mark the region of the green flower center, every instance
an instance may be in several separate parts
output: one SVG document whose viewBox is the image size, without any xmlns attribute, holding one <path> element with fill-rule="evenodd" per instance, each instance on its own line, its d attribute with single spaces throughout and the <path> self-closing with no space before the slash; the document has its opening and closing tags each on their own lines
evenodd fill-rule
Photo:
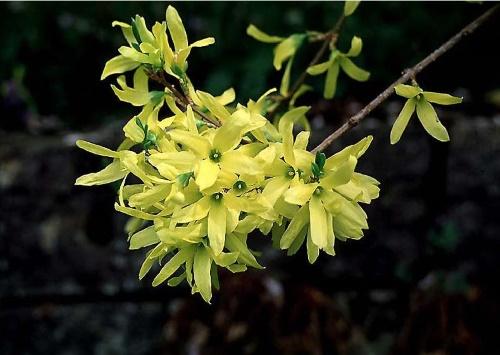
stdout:
<svg viewBox="0 0 500 355">
<path fill-rule="evenodd" d="M 245 182 L 240 180 L 238 180 L 233 186 L 234 189 L 238 191 L 242 191 L 246 190 L 247 186 Z"/>
<path fill-rule="evenodd" d="M 287 177 L 292 178 L 294 177 L 296 173 L 293 167 L 289 167 L 287 170 L 286 175 Z"/>
<path fill-rule="evenodd" d="M 215 201 L 219 201 L 222 200 L 223 196 L 223 194 L 221 193 L 216 193 L 212 195 L 212 197 Z"/>
<path fill-rule="evenodd" d="M 217 162 L 219 162 L 221 158 L 222 154 L 217 150 L 215 149 L 210 152 L 209 157 L 212 161 Z"/>
</svg>

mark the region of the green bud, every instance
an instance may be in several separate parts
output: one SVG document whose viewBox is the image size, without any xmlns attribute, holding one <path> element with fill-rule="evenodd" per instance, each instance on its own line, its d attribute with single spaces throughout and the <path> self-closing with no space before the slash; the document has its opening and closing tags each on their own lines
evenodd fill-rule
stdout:
<svg viewBox="0 0 500 355">
<path fill-rule="evenodd" d="M 323 171 L 323 168 L 325 164 L 326 160 L 326 156 L 325 154 L 321 152 L 317 152 L 316 155 L 315 159 L 315 163 L 316 163 L 320 171 Z"/>
<path fill-rule="evenodd" d="M 177 179 L 180 184 L 184 187 L 187 187 L 189 184 L 190 179 L 194 176 L 194 174 L 193 172 L 189 172 L 187 173 L 181 174 L 177 176 Z"/>
</svg>

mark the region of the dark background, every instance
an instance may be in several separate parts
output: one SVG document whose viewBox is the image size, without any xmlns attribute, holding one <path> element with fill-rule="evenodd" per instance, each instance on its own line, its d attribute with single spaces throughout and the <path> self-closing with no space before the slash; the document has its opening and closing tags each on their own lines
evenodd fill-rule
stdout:
<svg viewBox="0 0 500 355">
<path fill-rule="evenodd" d="M 129 252 L 123 227 L 126 219 L 113 211 L 114 186 L 86 188 L 72 186 L 77 176 L 103 167 L 104 161 L 74 148 L 74 141 L 80 137 L 114 148 L 121 141 L 121 125 L 136 111 L 116 98 L 108 86 L 113 80 L 99 81 L 103 65 L 123 42 L 120 29 L 110 27 L 113 20 L 127 21 L 137 13 L 146 17 L 148 25 L 164 19 L 166 3 L 0 3 L 0 87 L 0 354 L 10 354 L 325 354 L 496 354 L 500 324 L 499 279 L 500 139 L 499 70 L 500 21 L 498 15 L 417 77 L 423 88 L 464 96 L 464 103 L 437 111 L 450 132 L 451 142 L 444 145 L 429 138 L 414 118 L 398 146 L 389 146 L 389 128 L 404 101 L 394 96 L 330 148 L 330 154 L 366 135 L 374 135 L 374 143 L 360 163 L 360 171 L 381 180 L 381 197 L 366 208 L 371 228 L 362 240 L 336 244 L 337 257 L 321 255 L 315 265 L 309 265 L 303 251 L 292 257 L 270 248 L 269 238 L 256 235 L 253 240 L 267 270 L 221 275 L 222 287 L 209 306 L 185 287 L 150 287 L 150 279 L 136 280 L 143 251 Z M 332 102 L 323 101 L 318 93 L 306 95 L 300 103 L 312 104 L 312 146 L 379 93 L 397 77 L 493 4 L 441 2 L 381 3 L 366 2 L 347 22 L 339 46 L 346 51 L 354 33 L 364 39 L 363 53 L 355 62 L 373 73 L 369 83 L 358 83 L 340 77 L 338 94 Z M 197 88 L 217 94 L 233 86 L 241 103 L 261 95 L 267 88 L 279 86 L 280 75 L 272 69 L 272 47 L 245 36 L 246 25 L 253 23 L 268 33 L 282 35 L 309 30 L 325 31 L 333 25 L 343 6 L 339 2 L 176 3 L 191 40 L 214 35 L 217 44 L 192 51 L 189 73 Z M 318 48 L 312 44 L 297 57 L 296 68 L 304 67 Z M 322 81 L 314 77 L 311 81 L 321 93 Z"/>
</svg>

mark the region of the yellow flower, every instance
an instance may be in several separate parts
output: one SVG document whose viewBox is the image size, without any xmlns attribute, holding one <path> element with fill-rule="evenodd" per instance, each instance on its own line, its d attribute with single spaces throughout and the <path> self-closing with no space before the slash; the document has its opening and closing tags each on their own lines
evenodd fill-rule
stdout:
<svg viewBox="0 0 500 355">
<path fill-rule="evenodd" d="M 123 46 L 119 48 L 119 55 L 109 60 L 106 64 L 101 77 L 103 79 L 110 75 L 123 73 L 134 69 L 143 64 L 149 65 L 155 68 L 162 68 L 169 74 L 178 77 L 183 76 L 187 66 L 186 60 L 190 53 L 192 48 L 207 46 L 215 42 L 214 38 L 210 37 L 189 44 L 184 26 L 178 13 L 172 6 L 168 6 L 166 13 L 166 22 L 157 23 L 152 27 L 151 32 L 147 27 L 144 18 L 137 15 L 132 21 L 131 25 L 117 21 L 113 22 L 113 26 L 120 26 L 129 46 Z M 169 39 L 166 32 L 167 28 L 174 48 L 172 49 L 169 43 Z"/>
<path fill-rule="evenodd" d="M 341 68 L 350 78 L 359 81 L 365 81 L 369 79 L 370 73 L 354 64 L 350 58 L 359 56 L 362 49 L 362 39 L 354 35 L 351 42 L 351 47 L 347 53 L 341 53 L 338 49 L 334 49 L 331 51 L 329 60 L 325 62 L 312 66 L 307 69 L 307 73 L 311 75 L 319 75 L 327 71 L 325 82 L 324 91 L 324 97 L 330 99 L 334 97 L 336 91 L 338 74 Z"/>
<path fill-rule="evenodd" d="M 461 98 L 442 93 L 424 91 L 419 87 L 415 85 L 414 86 L 399 84 L 394 89 L 397 94 L 408 99 L 402 109 L 393 125 L 390 135 L 391 144 L 396 144 L 400 139 L 415 109 L 420 122 L 429 135 L 440 141 L 444 142 L 449 141 L 449 136 L 447 131 L 440 121 L 431 103 L 443 105 L 450 105 L 463 102 Z"/>
<path fill-rule="evenodd" d="M 249 25 L 247 29 L 247 34 L 252 37 L 261 42 L 268 43 L 278 43 L 274 50 L 274 57 L 273 64 L 276 70 L 281 70 L 283 61 L 289 60 L 289 65 L 290 65 L 297 50 L 307 36 L 306 34 L 294 34 L 286 38 L 277 36 L 272 36 L 265 33 L 253 25 Z"/>
</svg>

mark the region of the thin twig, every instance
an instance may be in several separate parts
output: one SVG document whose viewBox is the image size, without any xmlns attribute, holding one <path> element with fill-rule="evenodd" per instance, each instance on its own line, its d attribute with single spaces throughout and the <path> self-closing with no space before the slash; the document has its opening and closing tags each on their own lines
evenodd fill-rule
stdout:
<svg viewBox="0 0 500 355">
<path fill-rule="evenodd" d="M 300 88 L 304 82 L 307 77 L 307 68 L 316 65 L 320 61 L 324 54 L 327 49 L 333 47 L 336 43 L 339 37 L 339 33 L 343 25 L 346 17 L 342 14 L 333 27 L 329 32 L 327 32 L 322 40 L 323 42 L 320 48 L 304 71 L 300 75 L 293 84 L 291 89 L 287 95 L 278 97 L 277 104 L 272 110 L 268 112 L 269 117 L 273 116 L 283 104 L 287 103 Z"/>
<path fill-rule="evenodd" d="M 404 71 L 402 76 L 393 83 L 355 115 L 351 117 L 341 126 L 321 142 L 317 147 L 312 150 L 313 153 L 324 150 L 336 139 L 355 126 L 363 119 L 374 109 L 387 99 L 394 91 L 395 86 L 406 82 L 411 79 L 414 79 L 416 75 L 441 56 L 453 47 L 465 37 L 472 33 L 494 14 L 500 7 L 500 5 L 495 5 L 465 27 L 455 35 L 413 67 Z"/>
<path fill-rule="evenodd" d="M 307 68 L 316 65 L 321 59 L 327 49 L 335 45 L 339 37 L 339 33 L 342 27 L 345 20 L 345 16 L 341 15 L 337 22 L 330 32 L 326 35 L 322 45 L 318 51 L 315 56 L 311 61 L 308 66 L 301 74 L 297 79 L 292 87 L 292 88 L 286 98 L 291 98 L 297 91 L 304 82 L 307 76 Z"/>
<path fill-rule="evenodd" d="M 222 125 L 216 118 L 212 118 L 207 115 L 197 106 L 193 103 L 191 99 L 182 94 L 175 86 L 175 85 L 167 81 L 165 77 L 163 72 L 160 74 L 153 71 L 146 71 L 149 78 L 155 81 L 169 89 L 172 93 L 175 100 L 183 109 L 187 109 L 187 105 L 191 105 L 193 111 L 199 115 L 203 121 L 213 126 L 218 127 Z"/>
</svg>

